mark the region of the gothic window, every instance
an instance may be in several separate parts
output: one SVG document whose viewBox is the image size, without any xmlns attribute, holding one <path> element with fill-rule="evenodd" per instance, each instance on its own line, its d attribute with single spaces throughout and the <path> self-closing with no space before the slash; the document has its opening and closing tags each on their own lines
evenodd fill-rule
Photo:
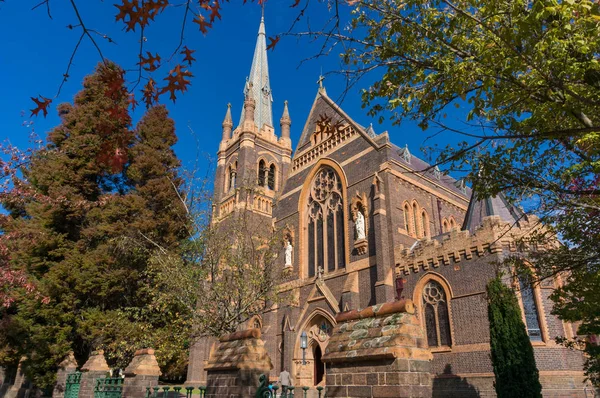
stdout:
<svg viewBox="0 0 600 398">
<path fill-rule="evenodd" d="M 270 190 L 275 190 L 275 182 L 276 168 L 274 164 L 271 164 L 271 165 L 268 171 L 268 178 L 267 185 Z"/>
<path fill-rule="evenodd" d="M 429 219 L 427 214 L 425 210 L 422 210 L 421 215 L 421 227 L 423 232 L 423 236 L 430 237 Z"/>
<path fill-rule="evenodd" d="M 429 347 L 451 347 L 450 321 L 448 303 L 446 294 L 443 288 L 438 282 L 431 280 L 424 287 L 422 293 L 423 314 L 427 335 L 427 340 Z"/>
<path fill-rule="evenodd" d="M 265 186 L 265 173 L 266 169 L 265 162 L 264 160 L 260 160 L 258 168 L 258 185 L 262 187 Z"/>
<path fill-rule="evenodd" d="M 542 335 L 541 333 L 539 311 L 535 298 L 532 283 L 524 278 L 519 278 L 519 282 L 520 290 L 524 313 L 527 332 L 531 341 L 542 341 Z"/>
<path fill-rule="evenodd" d="M 445 233 L 449 231 L 449 225 L 448 221 L 444 218 L 442 221 L 442 233 Z"/>
<path fill-rule="evenodd" d="M 324 272 L 330 272 L 345 267 L 345 249 L 344 214 L 341 179 L 331 167 L 323 167 L 314 177 L 309 194 L 308 207 L 308 277 L 315 276 L 320 266 Z"/>
<path fill-rule="evenodd" d="M 411 235 L 412 233 L 410 226 L 411 220 L 410 207 L 408 203 L 405 203 L 404 206 L 404 218 L 405 228 L 408 234 Z"/>
<path fill-rule="evenodd" d="M 455 228 L 456 227 L 457 227 L 456 221 L 455 221 L 453 217 L 450 217 L 449 224 L 449 229 L 451 230 Z"/>
<path fill-rule="evenodd" d="M 231 164 L 228 168 L 227 174 L 227 182 L 226 191 L 228 192 L 233 189 L 235 188 L 236 184 L 237 162 L 233 163 L 235 164 Z"/>
<path fill-rule="evenodd" d="M 412 223 L 414 226 L 414 236 L 419 238 L 422 237 L 422 230 L 420 227 L 418 220 L 417 220 L 419 212 L 418 209 L 419 209 L 418 205 L 416 201 L 413 201 L 412 207 L 413 205 L 412 218 Z"/>
</svg>

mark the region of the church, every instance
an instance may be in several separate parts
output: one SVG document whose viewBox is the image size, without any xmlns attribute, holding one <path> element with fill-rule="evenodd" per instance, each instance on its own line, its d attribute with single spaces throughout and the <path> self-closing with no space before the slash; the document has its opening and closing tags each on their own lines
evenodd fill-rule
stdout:
<svg viewBox="0 0 600 398">
<path fill-rule="evenodd" d="M 433 397 L 461 397 L 494 396 L 494 377 L 490 357 L 489 330 L 485 289 L 487 282 L 496 275 L 496 262 L 519 252 L 515 241 L 537 225 L 532 218 L 499 197 L 476 200 L 464 181 L 451 178 L 412 154 L 407 147 L 399 147 L 391 142 L 387 132 L 377 134 L 372 127 L 361 126 L 329 97 L 321 79 L 309 115 L 300 124 L 302 131 L 298 142 L 292 143 L 290 136 L 292 120 L 286 103 L 277 128 L 273 117 L 264 19 L 260 22 L 254 56 L 244 91 L 243 109 L 239 121 L 233 119 L 229 105 L 223 122 L 215 181 L 214 222 L 238 210 L 249 211 L 285 235 L 285 243 L 279 258 L 288 275 L 280 287 L 292 297 L 291 303 L 270 309 L 248 326 L 260 328 L 266 349 L 272 361 L 271 379 L 275 380 L 283 369 L 289 370 L 296 386 L 326 386 L 328 381 L 326 365 L 322 362 L 338 313 L 407 298 L 414 302 L 417 317 L 425 331 L 427 347 L 432 354 Z M 551 315 L 552 305 L 549 296 L 560 280 L 549 280 L 532 285 L 509 279 L 507 283 L 515 285 L 529 337 L 533 346 L 545 397 L 585 397 L 582 354 L 556 344 L 557 336 L 573 337 L 576 327 Z M 207 339 L 195 343 L 190 350 L 187 384 L 197 384 L 206 381 L 205 365 L 214 342 Z M 241 181 L 251 181 L 258 187 L 252 195 L 242 195 L 237 188 Z"/>
</svg>

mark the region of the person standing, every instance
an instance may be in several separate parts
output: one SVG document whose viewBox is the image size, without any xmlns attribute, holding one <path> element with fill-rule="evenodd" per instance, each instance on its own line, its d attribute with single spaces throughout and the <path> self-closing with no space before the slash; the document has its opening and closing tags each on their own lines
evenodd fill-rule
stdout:
<svg viewBox="0 0 600 398">
<path fill-rule="evenodd" d="M 291 375 L 290 374 L 287 370 L 288 369 L 284 367 L 279 377 L 279 383 L 281 384 L 282 390 L 282 394 L 284 397 L 287 393 L 288 387 L 292 385 Z"/>
</svg>

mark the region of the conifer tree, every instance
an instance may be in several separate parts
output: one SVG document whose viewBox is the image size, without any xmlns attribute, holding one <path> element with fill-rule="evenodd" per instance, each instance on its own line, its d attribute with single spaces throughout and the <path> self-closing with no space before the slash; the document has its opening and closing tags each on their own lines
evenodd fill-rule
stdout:
<svg viewBox="0 0 600 398">
<path fill-rule="evenodd" d="M 491 356 L 495 377 L 495 390 L 499 398 L 542 398 L 541 385 L 539 381 L 539 374 L 536 366 L 533 349 L 525 328 L 517 299 L 513 291 L 502 282 L 499 276 L 487 283 L 488 314 L 490 329 L 490 338 Z"/>
<path fill-rule="evenodd" d="M 10 249 L 12 266 L 37 282 L 40 295 L 47 298 L 47 303 L 26 292 L 18 296 L 14 306 L 6 312 L 11 317 L 6 335 L 18 329 L 21 338 L 3 342 L 11 345 L 9 351 L 27 355 L 24 370 L 33 382 L 41 387 L 53 384 L 57 365 L 71 349 L 81 365 L 94 349 L 105 348 L 110 365 L 124 367 L 136 349 L 163 344 L 170 358 L 181 354 L 185 342 L 170 337 L 173 321 L 169 317 L 178 312 L 148 306 L 152 298 L 152 275 L 148 271 L 148 260 L 156 245 L 175 246 L 185 235 L 186 212 L 178 190 L 182 182 L 177 176 L 178 162 L 171 148 L 175 142 L 174 125 L 164 108 L 151 109 L 134 132 L 130 130 L 129 97 L 120 69 L 112 64 L 101 64 L 95 73 L 85 79 L 83 90 L 75 96 L 74 103 L 60 106 L 62 123 L 48 134 L 47 147 L 35 152 L 11 191 L 3 193 L 2 202 L 11 213 L 2 224 L 3 232 L 13 237 L 6 242 Z"/>
</svg>

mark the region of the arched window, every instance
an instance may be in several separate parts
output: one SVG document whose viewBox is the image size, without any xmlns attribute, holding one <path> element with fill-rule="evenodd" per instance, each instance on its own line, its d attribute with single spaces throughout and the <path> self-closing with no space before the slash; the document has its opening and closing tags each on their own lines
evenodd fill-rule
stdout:
<svg viewBox="0 0 600 398">
<path fill-rule="evenodd" d="M 417 219 L 419 214 L 419 207 L 417 202 L 413 200 L 412 208 L 413 206 L 412 217 L 412 223 L 414 226 L 414 236 L 419 238 L 423 236 L 423 232 L 421 228 Z"/>
<path fill-rule="evenodd" d="M 427 334 L 427 340 L 429 347 L 436 347 L 451 346 L 450 320 L 449 315 L 448 301 L 443 287 L 436 281 L 430 279 L 424 287 L 422 293 L 422 305 L 423 317 Z"/>
<path fill-rule="evenodd" d="M 531 341 L 542 341 L 542 336 L 540 324 L 540 318 L 538 306 L 535 299 L 533 286 L 531 281 L 526 278 L 522 277 L 519 280 L 520 293 L 522 301 L 527 332 Z"/>
<path fill-rule="evenodd" d="M 228 185 L 226 189 L 227 192 L 235 188 L 236 184 L 237 163 L 237 160 L 235 163 L 231 164 L 228 168 L 228 178 L 227 183 Z"/>
<path fill-rule="evenodd" d="M 345 242 L 343 192 L 341 180 L 335 171 L 330 167 L 325 167 L 318 171 L 312 182 L 308 202 L 308 277 L 315 276 L 320 267 L 326 272 L 345 267 Z"/>
<path fill-rule="evenodd" d="M 451 216 L 449 220 L 449 224 L 450 230 L 453 230 L 457 225 L 453 217 Z"/>
<path fill-rule="evenodd" d="M 262 187 L 266 186 L 265 185 L 265 175 L 266 169 L 265 162 L 264 160 L 260 160 L 258 167 L 258 185 Z"/>
<path fill-rule="evenodd" d="M 271 164 L 271 165 L 268 171 L 268 178 L 267 185 L 270 190 L 275 190 L 275 182 L 276 168 L 274 164 Z"/>
<path fill-rule="evenodd" d="M 442 233 L 445 233 L 449 231 L 449 225 L 448 221 L 444 218 L 443 220 L 442 218 Z"/>
<path fill-rule="evenodd" d="M 421 227 L 423 232 L 423 236 L 428 237 L 430 237 L 430 233 L 429 220 L 428 216 L 425 210 L 422 210 L 421 215 Z"/>
<path fill-rule="evenodd" d="M 411 209 L 408 203 L 404 203 L 404 216 L 405 228 L 408 234 L 412 236 L 412 230 L 410 226 L 412 217 L 411 214 Z"/>
</svg>

